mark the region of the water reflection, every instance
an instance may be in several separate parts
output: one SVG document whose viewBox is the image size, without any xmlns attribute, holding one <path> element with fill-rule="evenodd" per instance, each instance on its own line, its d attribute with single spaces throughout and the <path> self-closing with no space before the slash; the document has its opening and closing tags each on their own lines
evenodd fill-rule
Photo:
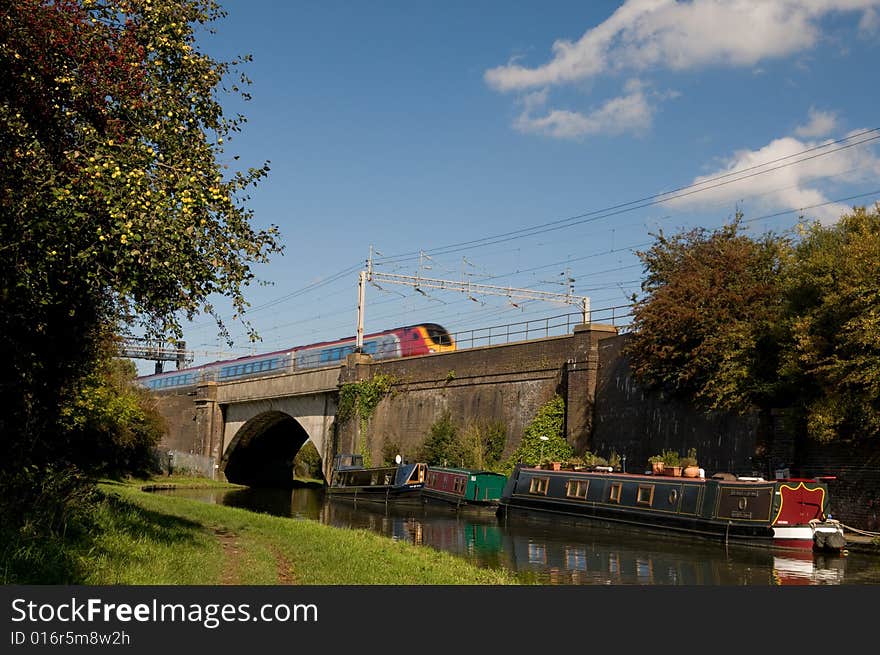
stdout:
<svg viewBox="0 0 880 655">
<path fill-rule="evenodd" d="M 880 565 L 873 558 L 852 554 L 848 557 L 774 550 L 767 547 L 729 546 L 716 542 L 669 537 L 653 532 L 591 522 L 580 522 L 530 515 L 495 516 L 493 512 L 457 513 L 451 509 L 416 503 L 406 506 L 358 502 L 328 497 L 321 488 L 296 488 L 292 490 L 261 489 L 223 490 L 180 490 L 160 492 L 296 519 L 309 519 L 339 527 L 371 530 L 393 539 L 450 552 L 483 567 L 508 569 L 525 582 L 572 585 L 593 584 L 618 585 L 801 585 L 880 584 Z"/>
</svg>

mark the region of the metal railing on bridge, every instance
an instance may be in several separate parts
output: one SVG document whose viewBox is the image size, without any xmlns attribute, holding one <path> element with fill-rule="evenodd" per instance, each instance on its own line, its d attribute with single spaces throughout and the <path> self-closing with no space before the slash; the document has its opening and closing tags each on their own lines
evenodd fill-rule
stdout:
<svg viewBox="0 0 880 655">
<path fill-rule="evenodd" d="M 453 332 L 451 335 L 455 342 L 457 350 L 510 343 L 554 336 L 563 336 L 571 334 L 575 326 L 583 323 L 583 315 L 579 313 L 569 313 L 551 317 L 520 322 Z M 595 323 L 603 323 L 621 327 L 628 325 L 632 315 L 632 305 L 623 305 L 590 311 L 590 322 Z"/>
<path fill-rule="evenodd" d="M 191 386 L 208 381 L 223 382 L 261 377 L 275 374 L 339 366 L 347 354 L 354 351 L 353 342 L 338 345 L 339 353 L 334 353 L 332 360 L 325 360 L 329 353 L 312 350 L 293 351 L 280 351 L 275 353 L 247 355 L 237 359 L 226 360 L 219 364 L 207 364 L 205 368 L 200 367 L 172 372 L 148 381 L 148 386 L 156 390 L 168 388 Z M 583 323 L 583 313 L 569 313 L 550 317 L 460 331 L 450 333 L 457 350 L 463 350 L 572 334 L 575 326 Z M 598 309 L 590 311 L 590 322 L 609 324 L 619 327 L 627 326 L 632 316 L 632 305 L 623 305 Z M 377 360 L 400 357 L 399 342 L 391 339 L 385 342 L 372 342 L 368 354 Z M 157 355 L 170 354 L 152 350 Z M 185 352 L 173 350 L 169 353 Z"/>
</svg>

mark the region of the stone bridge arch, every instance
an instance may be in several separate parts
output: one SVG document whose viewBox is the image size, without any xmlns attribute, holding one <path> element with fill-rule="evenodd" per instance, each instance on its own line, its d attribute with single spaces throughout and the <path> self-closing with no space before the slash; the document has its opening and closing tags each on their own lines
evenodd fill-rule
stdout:
<svg viewBox="0 0 880 655">
<path fill-rule="evenodd" d="M 311 441 L 322 458 L 322 469 L 327 477 L 332 456 L 332 425 L 336 402 L 326 394 L 309 396 L 255 401 L 230 404 L 224 407 L 224 435 L 220 471 L 228 481 L 249 486 L 277 486 L 290 484 L 293 478 L 293 461 L 296 454 L 307 440 Z"/>
</svg>

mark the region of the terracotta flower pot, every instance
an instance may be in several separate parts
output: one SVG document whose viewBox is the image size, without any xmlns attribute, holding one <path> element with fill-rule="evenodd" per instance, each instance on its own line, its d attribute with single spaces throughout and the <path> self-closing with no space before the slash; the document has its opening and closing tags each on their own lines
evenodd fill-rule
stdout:
<svg viewBox="0 0 880 655">
<path fill-rule="evenodd" d="M 662 475 L 664 472 L 664 462 L 651 462 L 653 475 Z"/>
<path fill-rule="evenodd" d="M 695 465 L 691 466 L 688 466 L 684 468 L 682 473 L 684 477 L 694 478 L 699 477 L 699 467 Z"/>
</svg>

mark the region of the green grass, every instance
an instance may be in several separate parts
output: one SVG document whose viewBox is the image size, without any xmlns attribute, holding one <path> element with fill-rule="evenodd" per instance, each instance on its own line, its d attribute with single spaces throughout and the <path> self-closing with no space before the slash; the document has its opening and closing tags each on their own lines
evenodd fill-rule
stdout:
<svg viewBox="0 0 880 655">
<path fill-rule="evenodd" d="M 419 585 L 428 584 L 518 584 L 508 572 L 477 568 L 461 558 L 429 548 L 394 541 L 367 531 L 335 528 L 313 521 L 282 518 L 180 498 L 150 494 L 139 490 L 139 483 L 101 483 L 108 497 L 94 517 L 100 527 L 88 548 L 77 553 L 84 584 L 96 585 L 113 584 L 198 584 L 300 584 L 345 585 L 366 584 Z"/>
</svg>

